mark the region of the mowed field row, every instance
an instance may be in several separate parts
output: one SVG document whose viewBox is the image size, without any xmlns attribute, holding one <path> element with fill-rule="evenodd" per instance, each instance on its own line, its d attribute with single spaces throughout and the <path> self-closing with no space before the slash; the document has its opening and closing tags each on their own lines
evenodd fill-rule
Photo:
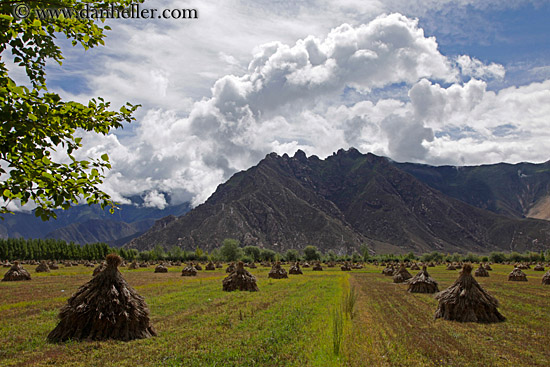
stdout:
<svg viewBox="0 0 550 367">
<path fill-rule="evenodd" d="M 505 265 L 494 265 L 490 278 L 477 278 L 481 285 L 500 301 L 500 311 L 508 320 L 497 324 L 462 324 L 432 318 L 438 303 L 431 295 L 406 293 L 406 285 L 393 283 L 391 278 L 381 275 L 382 267 L 368 265 L 363 269 L 344 273 L 338 268 L 326 268 L 322 273 L 303 268 L 304 275 L 289 275 L 289 279 L 271 280 L 266 277 L 270 268 L 249 269 L 257 278 L 260 292 L 222 292 L 222 280 L 226 275 L 224 270 L 202 271 L 195 277 L 181 277 L 181 267 L 170 267 L 168 273 L 154 273 L 152 267 L 135 270 L 120 268 L 125 278 L 146 300 L 150 308 L 152 322 L 159 335 L 153 338 L 128 342 L 71 342 L 56 344 L 46 343 L 46 336 L 57 324 L 57 313 L 79 286 L 91 279 L 92 269 L 81 266 L 55 270 L 50 273 L 34 273 L 34 267 L 26 267 L 34 278 L 29 282 L 0 282 L 0 365 L 5 366 L 266 366 L 549 366 L 550 359 L 550 287 L 539 284 L 543 273 L 526 270 L 529 282 L 509 282 L 505 279 L 513 267 Z M 351 290 L 357 294 L 353 317 L 343 317 L 343 332 L 335 332 L 335 320 L 344 298 Z M 459 271 L 447 271 L 444 266 L 427 269 L 443 290 L 455 280 Z"/>
</svg>

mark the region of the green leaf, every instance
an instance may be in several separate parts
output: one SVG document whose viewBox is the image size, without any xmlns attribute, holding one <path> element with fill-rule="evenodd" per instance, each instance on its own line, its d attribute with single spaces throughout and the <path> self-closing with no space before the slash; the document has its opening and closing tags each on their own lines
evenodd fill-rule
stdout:
<svg viewBox="0 0 550 367">
<path fill-rule="evenodd" d="M 105 161 L 109 161 L 109 158 L 107 153 L 106 153 L 102 155 L 101 154 L 101 159 Z"/>
</svg>

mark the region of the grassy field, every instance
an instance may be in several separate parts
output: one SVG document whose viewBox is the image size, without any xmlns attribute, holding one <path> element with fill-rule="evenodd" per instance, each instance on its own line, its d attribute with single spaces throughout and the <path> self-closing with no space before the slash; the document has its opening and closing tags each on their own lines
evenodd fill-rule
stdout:
<svg viewBox="0 0 550 367">
<path fill-rule="evenodd" d="M 56 326 L 58 310 L 78 287 L 90 279 L 92 269 L 79 266 L 38 274 L 29 266 L 33 280 L 25 282 L 0 282 L 0 366 L 7 366 L 252 366 L 548 366 L 550 361 L 550 287 L 539 284 L 543 273 L 527 270 L 529 282 L 519 283 L 505 281 L 511 266 L 495 265 L 490 278 L 478 278 L 479 282 L 501 302 L 500 312 L 508 319 L 503 323 L 487 325 L 459 323 L 432 319 L 438 302 L 431 295 L 408 294 L 405 285 L 393 284 L 391 278 L 381 275 L 382 267 L 368 266 L 364 269 L 345 273 L 334 267 L 318 273 L 304 268 L 304 275 L 281 280 L 267 279 L 268 267 L 250 271 L 257 277 L 260 292 L 222 292 L 221 281 L 226 275 L 224 271 L 200 271 L 198 277 L 180 277 L 181 268 L 170 268 L 167 274 L 155 274 L 152 267 L 136 270 L 121 269 L 127 281 L 145 297 L 151 311 L 152 321 L 159 335 L 154 338 L 129 342 L 73 342 L 54 344 L 46 343 L 46 334 Z M 428 269 L 443 290 L 456 279 L 459 271 L 447 271 L 441 266 Z M 358 296 L 352 315 L 341 312 L 341 306 L 351 289 Z"/>
</svg>

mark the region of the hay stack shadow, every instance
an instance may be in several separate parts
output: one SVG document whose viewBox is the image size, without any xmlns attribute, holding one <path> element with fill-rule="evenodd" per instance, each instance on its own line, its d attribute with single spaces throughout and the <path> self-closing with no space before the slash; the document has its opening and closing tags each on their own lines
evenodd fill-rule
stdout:
<svg viewBox="0 0 550 367">
<path fill-rule="evenodd" d="M 106 267 L 88 282 L 79 288 L 76 293 L 69 298 L 66 305 L 62 308 L 59 314 L 60 321 L 47 337 L 50 342 L 62 342 L 70 339 L 75 340 L 101 340 L 112 339 L 126 341 L 146 338 L 157 335 L 149 320 L 149 310 L 145 301 L 124 279 L 118 269 L 122 260 L 117 254 L 111 254 L 106 256 Z"/>
<path fill-rule="evenodd" d="M 450 287 L 439 293 L 434 297 L 439 300 L 439 304 L 434 317 L 452 321 L 466 322 L 491 323 L 504 321 L 505 317 L 501 315 L 497 309 L 498 305 L 498 300 L 485 291 L 474 278 L 471 273 L 473 267 L 469 264 L 465 264 L 462 269 L 458 278 Z"/>
</svg>

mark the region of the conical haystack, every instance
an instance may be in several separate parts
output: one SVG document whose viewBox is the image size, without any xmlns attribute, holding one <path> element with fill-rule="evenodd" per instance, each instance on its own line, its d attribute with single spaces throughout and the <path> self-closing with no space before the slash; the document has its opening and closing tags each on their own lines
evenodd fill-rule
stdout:
<svg viewBox="0 0 550 367">
<path fill-rule="evenodd" d="M 527 278 L 525 273 L 520 269 L 516 267 L 509 275 L 508 277 L 508 281 L 527 281 Z"/>
<path fill-rule="evenodd" d="M 288 278 L 288 276 L 287 271 L 283 268 L 281 266 L 280 262 L 277 262 L 272 268 L 268 274 L 268 278 L 277 279 Z"/>
<path fill-rule="evenodd" d="M 386 276 L 393 276 L 393 275 L 395 271 L 394 267 L 390 264 L 389 264 L 383 269 L 382 274 Z"/>
<path fill-rule="evenodd" d="M 550 285 L 550 270 L 549 270 L 543 275 L 542 280 L 542 284 L 545 285 Z"/>
<path fill-rule="evenodd" d="M 535 271 L 543 271 L 545 270 L 544 266 L 540 263 L 536 265 L 533 269 Z"/>
<path fill-rule="evenodd" d="M 227 276 L 223 281 L 223 291 L 233 291 L 237 290 L 244 291 L 259 291 L 256 282 L 256 278 L 249 273 L 245 268 L 244 270 L 244 265 L 241 261 L 237 263 L 234 271 Z"/>
<path fill-rule="evenodd" d="M 138 269 L 139 267 L 136 261 L 133 261 L 128 267 L 128 269 L 133 270 Z"/>
<path fill-rule="evenodd" d="M 416 263 L 414 263 L 412 264 L 410 269 L 413 270 L 420 270 L 420 268 L 418 264 Z"/>
<path fill-rule="evenodd" d="M 448 264 L 446 268 L 446 270 L 456 270 L 456 267 L 452 264 Z"/>
<path fill-rule="evenodd" d="M 350 271 L 352 270 L 348 262 L 346 262 L 341 266 L 341 270 L 344 271 Z"/>
<path fill-rule="evenodd" d="M 50 268 L 49 267 L 44 260 L 42 260 L 39 265 L 35 268 L 35 272 L 50 272 Z"/>
<path fill-rule="evenodd" d="M 226 269 L 226 273 L 233 273 L 231 272 L 235 271 L 235 265 L 232 261 L 232 263 L 230 263 Z"/>
<path fill-rule="evenodd" d="M 493 270 L 491 266 L 489 265 L 491 264 L 485 264 L 485 266 L 484 266 L 487 271 L 491 271 Z"/>
<path fill-rule="evenodd" d="M 423 266 L 422 270 L 418 273 L 412 278 L 406 281 L 408 285 L 408 291 L 412 293 L 434 293 L 439 292 L 438 284 L 433 278 L 432 279 L 427 271 L 426 266 Z"/>
<path fill-rule="evenodd" d="M 182 276 L 195 276 L 197 275 L 197 271 L 193 265 L 192 262 L 182 269 Z"/>
<path fill-rule="evenodd" d="M 257 267 L 257 265 L 253 262 L 251 263 L 247 266 L 251 269 L 256 269 Z"/>
<path fill-rule="evenodd" d="M 167 267 L 162 264 L 160 264 L 155 267 L 154 273 L 167 273 L 168 271 Z"/>
<path fill-rule="evenodd" d="M 435 314 L 435 318 L 440 318 L 462 322 L 473 322 L 488 323 L 504 321 L 505 317 L 500 314 L 497 309 L 498 305 L 497 299 L 492 296 L 483 289 L 471 274 L 472 268 L 471 264 L 465 264 L 462 269 L 458 278 L 450 287 L 434 296 L 440 302 Z"/>
<path fill-rule="evenodd" d="M 215 266 L 213 262 L 211 261 L 205 266 L 205 270 L 210 271 L 215 270 Z"/>
<path fill-rule="evenodd" d="M 398 271 L 394 274 L 393 278 L 393 282 L 396 283 L 402 283 L 406 281 L 407 280 L 412 278 L 412 276 L 407 270 L 405 266 L 405 264 L 401 264 L 401 265 Z"/>
<path fill-rule="evenodd" d="M 98 340 L 113 339 L 126 341 L 151 337 L 157 335 L 149 320 L 149 310 L 143 298 L 126 282 L 117 268 L 122 260 L 117 254 L 111 254 L 106 257 L 106 268 L 84 285 L 79 288 L 76 293 L 69 298 L 66 305 L 62 308 L 59 315 L 60 321 L 56 327 L 48 334 L 48 340 L 54 342 L 61 342 L 69 339 L 76 340 Z"/>
<path fill-rule="evenodd" d="M 320 262 L 318 262 L 314 264 L 312 268 L 313 271 L 323 271 L 323 267 L 321 266 Z M 302 267 L 306 267 L 305 265 Z"/>
<path fill-rule="evenodd" d="M 295 264 L 291 266 L 289 270 L 289 274 L 298 275 L 303 274 L 302 270 L 300 268 L 299 262 L 295 262 Z"/>
<path fill-rule="evenodd" d="M 197 271 L 202 271 L 202 267 L 199 263 L 195 263 L 194 266 Z"/>
<path fill-rule="evenodd" d="M 31 280 L 31 277 L 27 270 L 26 270 L 20 265 L 18 261 L 15 261 L 14 263 L 7 272 L 6 272 L 2 281 L 12 281 Z"/>
<path fill-rule="evenodd" d="M 474 275 L 477 277 L 489 277 L 489 273 L 486 269 L 481 263 L 478 268 L 475 270 Z"/>
<path fill-rule="evenodd" d="M 106 268 L 106 264 L 107 263 L 103 262 L 95 268 L 92 275 L 95 276 L 105 269 Z"/>
</svg>

